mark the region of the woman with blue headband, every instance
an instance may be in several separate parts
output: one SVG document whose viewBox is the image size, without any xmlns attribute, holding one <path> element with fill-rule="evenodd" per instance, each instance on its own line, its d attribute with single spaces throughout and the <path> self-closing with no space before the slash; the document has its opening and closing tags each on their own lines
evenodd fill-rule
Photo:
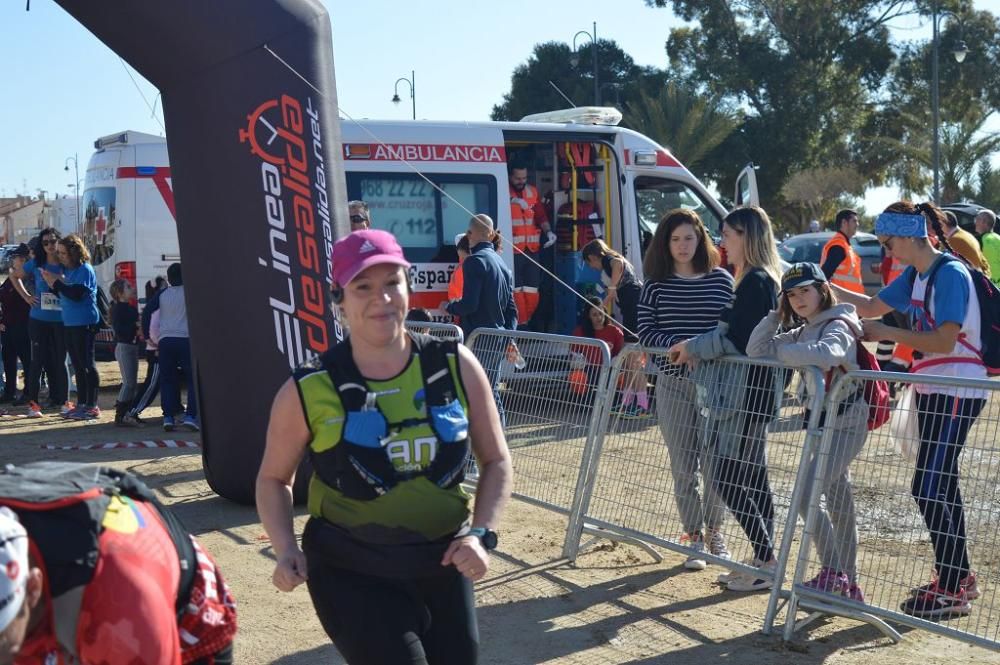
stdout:
<svg viewBox="0 0 1000 665">
<path fill-rule="evenodd" d="M 861 316 L 874 319 L 895 309 L 910 318 L 910 329 L 893 328 L 877 321 L 864 321 L 866 340 L 886 339 L 912 347 L 916 353 L 910 373 L 969 378 L 987 378 L 981 355 L 980 306 L 970 273 L 962 262 L 937 250 L 928 239 L 928 227 L 934 231 L 941 246 L 950 253 L 951 249 L 944 233 L 944 213 L 932 203 L 916 204 L 902 200 L 889 206 L 876 220 L 875 232 L 883 246 L 908 268 L 895 280 L 871 298 L 835 287 L 838 298 L 855 305 Z M 958 484 L 959 457 L 971 427 L 985 404 L 985 390 L 917 384 L 915 388 L 920 445 L 911 491 L 929 531 L 935 555 L 936 575 L 930 583 L 912 590 L 912 597 L 902 604 L 903 612 L 925 619 L 965 615 L 972 611 L 970 601 L 980 596 L 975 573 L 971 569 L 967 545 L 963 504 Z"/>
</svg>

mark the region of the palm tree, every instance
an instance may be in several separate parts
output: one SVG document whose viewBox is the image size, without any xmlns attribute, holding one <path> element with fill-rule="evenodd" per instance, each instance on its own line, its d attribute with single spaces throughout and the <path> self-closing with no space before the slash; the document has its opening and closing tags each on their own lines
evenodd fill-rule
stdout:
<svg viewBox="0 0 1000 665">
<path fill-rule="evenodd" d="M 655 97 L 640 91 L 639 100 L 626 106 L 622 124 L 651 138 L 667 148 L 692 172 L 697 173 L 708 156 L 743 123 L 741 115 L 722 106 L 717 98 L 699 95 L 686 87 L 670 81 Z"/>
</svg>

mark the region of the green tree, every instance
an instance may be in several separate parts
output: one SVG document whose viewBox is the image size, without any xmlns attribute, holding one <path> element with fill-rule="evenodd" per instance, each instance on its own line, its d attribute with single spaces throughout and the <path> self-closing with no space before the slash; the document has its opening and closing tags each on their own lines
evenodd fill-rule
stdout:
<svg viewBox="0 0 1000 665">
<path fill-rule="evenodd" d="M 640 90 L 638 98 L 627 105 L 622 124 L 651 138 L 667 148 L 690 170 L 697 175 L 705 177 L 710 158 L 724 142 L 741 124 L 742 114 L 721 103 L 718 99 L 698 94 L 688 87 L 671 81 L 654 96 Z"/>
<path fill-rule="evenodd" d="M 985 159 L 980 162 L 977 177 L 976 189 L 969 191 L 968 198 L 996 212 L 1000 209 L 1000 172 L 992 167 L 990 160 Z"/>
<path fill-rule="evenodd" d="M 649 5 L 672 8 L 677 15 L 698 25 L 672 30 L 666 47 L 673 71 L 708 92 L 747 110 L 741 138 L 747 152 L 761 163 L 759 182 L 764 205 L 780 206 L 782 188 L 793 172 L 826 165 L 853 166 L 851 145 L 866 128 L 872 97 L 882 89 L 894 58 L 888 34 L 888 22 L 915 10 L 912 2 L 905 0 L 854 0 L 789 2 L 785 0 L 646 0 Z M 861 171 L 867 180 L 874 174 Z"/>
<path fill-rule="evenodd" d="M 589 44 L 583 47 L 578 64 L 574 67 L 571 61 L 572 49 L 567 43 L 553 41 L 536 45 L 527 62 L 518 66 L 512 75 L 510 92 L 504 94 L 502 103 L 494 106 L 491 115 L 492 120 L 517 120 L 529 114 L 566 108 L 571 105 L 553 87 L 553 82 L 577 106 L 588 106 L 594 103 L 592 58 Z M 598 73 L 602 104 L 617 101 L 626 104 L 644 89 L 653 90 L 665 84 L 666 74 L 652 67 L 641 67 L 613 41 L 599 39 L 597 44 L 598 58 Z"/>
</svg>

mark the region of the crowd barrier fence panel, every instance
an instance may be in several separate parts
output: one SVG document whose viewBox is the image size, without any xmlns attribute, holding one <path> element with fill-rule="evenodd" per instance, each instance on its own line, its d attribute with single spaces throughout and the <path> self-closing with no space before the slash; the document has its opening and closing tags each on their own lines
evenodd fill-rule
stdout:
<svg viewBox="0 0 1000 665">
<path fill-rule="evenodd" d="M 512 460 L 514 475 L 514 498 L 566 515 L 570 512 L 580 478 L 584 473 L 585 453 L 597 435 L 594 411 L 605 399 L 610 361 L 609 347 L 601 340 L 526 331 L 479 329 L 470 334 L 467 345 L 482 365 L 493 388 Z M 468 479 L 473 484 L 476 478 L 474 472 Z"/>
<path fill-rule="evenodd" d="M 813 484 L 806 523 L 797 558 L 784 629 L 785 640 L 814 619 L 825 614 L 846 616 L 874 624 L 895 640 L 900 637 L 885 621 L 928 631 L 995 650 L 1000 650 L 1000 496 L 997 489 L 1000 476 L 1000 400 L 995 399 L 1000 383 L 988 380 L 853 370 L 837 379 L 827 399 L 827 413 L 836 413 L 838 405 L 853 401 L 866 382 L 884 380 L 896 385 L 897 403 L 889 422 L 871 433 L 849 467 L 858 534 L 857 581 L 865 601 L 806 586 L 804 581 L 818 573 L 823 564 L 813 544 L 825 520 L 826 500 L 819 482 Z M 904 611 L 904 606 L 917 588 L 929 583 L 935 570 L 934 541 L 946 566 L 960 578 L 964 575 L 960 534 L 963 529 L 976 585 L 966 588 L 972 611 L 949 617 L 933 617 Z M 836 419 L 825 428 L 816 463 L 816 477 L 822 477 L 828 464 L 837 465 Z M 931 450 L 922 441 L 953 437 L 958 428 L 969 429 L 964 446 L 942 443 Z M 955 398 L 972 399 L 985 394 L 983 409 L 973 421 L 970 407 Z M 922 393 L 952 393 L 944 397 L 910 400 L 902 395 L 919 385 Z M 799 608 L 814 612 L 798 621 Z"/>
<path fill-rule="evenodd" d="M 464 337 L 462 329 L 455 324 L 438 322 L 427 322 L 405 321 L 405 327 L 410 332 L 427 334 L 440 339 L 452 341 L 456 341 L 460 344 L 464 342 Z"/>
<path fill-rule="evenodd" d="M 596 529 L 691 556 L 736 572 L 763 576 L 750 562 L 754 557 L 752 546 L 722 494 L 734 495 L 733 489 L 740 486 L 766 519 L 759 523 L 771 538 L 777 563 L 770 577 L 777 581 L 771 589 L 763 629 L 769 633 L 778 609 L 795 530 L 805 471 L 803 462 L 820 443 L 819 423 L 825 395 L 823 375 L 816 367 L 797 370 L 813 390 L 799 399 L 785 391 L 787 373 L 793 370 L 776 361 L 731 357 L 701 363 L 693 374 L 675 375 L 665 349 L 633 349 L 641 352 L 642 363 L 624 352 L 617 357 L 609 375 L 609 393 L 620 386 L 646 385 L 652 406 L 646 415 L 620 409 L 613 398 L 606 398 L 595 418 L 595 436 L 571 515 L 563 555 L 573 561 L 580 551 L 583 531 Z M 730 551 L 730 558 L 697 551 L 689 533 L 702 529 L 706 549 L 711 547 L 711 529 L 715 529 Z M 745 391 L 752 372 L 757 390 Z"/>
</svg>

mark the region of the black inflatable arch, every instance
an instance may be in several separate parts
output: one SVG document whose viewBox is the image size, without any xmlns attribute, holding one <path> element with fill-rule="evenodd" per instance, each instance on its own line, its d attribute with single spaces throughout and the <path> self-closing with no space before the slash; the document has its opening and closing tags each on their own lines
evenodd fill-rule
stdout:
<svg viewBox="0 0 1000 665">
<path fill-rule="evenodd" d="M 55 0 L 62 7 L 160 89 L 166 128 L 203 433 L 203 462 L 209 485 L 220 495 L 242 503 L 253 502 L 254 480 L 262 455 L 271 399 L 291 369 L 309 354 L 322 351 L 336 339 L 326 295 L 331 275 L 329 248 L 333 239 L 347 231 L 346 196 L 342 168 L 330 21 L 319 0 Z M 307 475 L 300 470 L 298 490 Z"/>
</svg>

